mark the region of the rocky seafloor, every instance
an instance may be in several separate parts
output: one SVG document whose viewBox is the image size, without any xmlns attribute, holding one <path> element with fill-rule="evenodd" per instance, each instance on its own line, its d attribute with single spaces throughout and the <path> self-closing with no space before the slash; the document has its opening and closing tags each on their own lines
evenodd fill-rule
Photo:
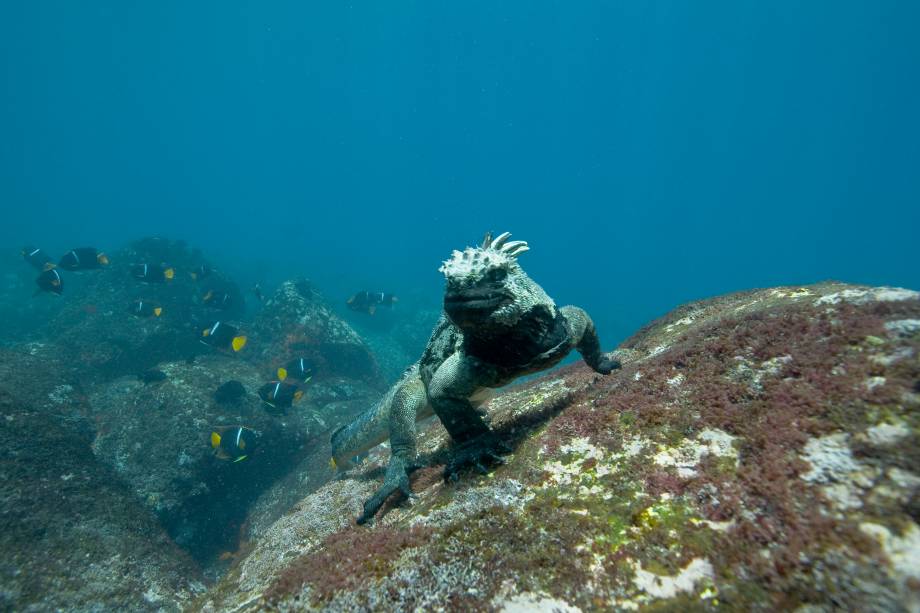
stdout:
<svg viewBox="0 0 920 613">
<path fill-rule="evenodd" d="M 349 324 L 336 316 L 316 290 L 300 279 L 283 285 L 245 326 L 252 344 L 237 356 L 214 353 L 186 344 L 186 332 L 211 315 L 200 305 L 199 288 L 184 280 L 161 300 L 188 301 L 181 321 L 146 322 L 142 338 L 130 336 L 140 325 L 115 313 L 134 288 L 120 290 L 101 273 L 75 290 L 93 298 L 93 310 L 77 294 L 45 340 L 7 344 L 0 352 L 0 543 L 0 609 L 98 611 L 424 610 L 545 611 L 636 610 L 920 610 L 920 294 L 908 290 L 829 284 L 743 292 L 683 306 L 639 331 L 616 349 L 624 367 L 605 378 L 579 362 L 499 392 L 486 406 L 493 427 L 514 449 L 488 476 L 469 472 L 449 485 L 440 476 L 450 443 L 436 419 L 419 427 L 424 467 L 411 478 L 416 500 L 391 499 L 370 526 L 354 525 L 362 503 L 380 483 L 389 451 L 382 445 L 359 467 L 336 476 L 328 466 L 328 431 L 362 411 L 386 386 L 374 351 Z M 284 416 L 266 415 L 254 393 L 280 360 L 305 353 L 322 367 L 304 401 Z M 236 465 L 214 459 L 206 440 L 210 427 L 243 422 L 260 432 L 258 454 Z M 217 384 L 240 380 L 247 393 L 229 405 L 212 396 Z M 167 257 L 192 266 L 201 257 L 179 245 L 163 245 Z M 166 380 L 144 384 L 132 372 L 154 366 L 166 374 Z M 155 334 L 170 342 L 145 344 Z M 112 350 L 89 351 L 95 341 Z"/>
</svg>

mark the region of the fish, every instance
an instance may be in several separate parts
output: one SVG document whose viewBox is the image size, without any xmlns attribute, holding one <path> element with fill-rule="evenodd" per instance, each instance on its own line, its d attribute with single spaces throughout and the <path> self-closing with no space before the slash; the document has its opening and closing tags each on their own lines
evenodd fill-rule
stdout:
<svg viewBox="0 0 920 613">
<path fill-rule="evenodd" d="M 245 460 L 251 454 L 256 442 L 256 432 L 244 426 L 225 426 L 212 429 L 210 436 L 210 444 L 216 458 L 235 463 Z"/>
<path fill-rule="evenodd" d="M 253 286 L 252 291 L 256 297 L 259 302 L 264 302 L 264 296 L 262 290 L 261 285 L 257 283 L 257 284 Z"/>
<path fill-rule="evenodd" d="M 22 249 L 21 253 L 26 262 L 27 262 L 35 268 L 42 271 L 46 270 L 49 266 L 54 267 L 55 265 L 52 259 L 42 249 L 32 246 L 27 246 Z"/>
<path fill-rule="evenodd" d="M 350 458 L 350 464 L 353 466 L 357 466 L 363 463 L 365 459 L 369 456 L 370 451 L 366 451 L 361 453 Z M 339 467 L 334 458 L 330 458 L 328 465 L 329 468 L 334 471 L 338 471 Z"/>
<path fill-rule="evenodd" d="M 378 306 L 385 306 L 392 307 L 394 303 L 398 302 L 398 298 L 395 295 L 383 292 L 374 292 L 362 291 L 353 295 L 347 300 L 347 304 L 350 309 L 355 311 L 368 313 L 370 315 L 374 315 Z"/>
<path fill-rule="evenodd" d="M 232 305 L 232 298 L 229 293 L 221 291 L 215 292 L 214 290 L 210 290 L 201 298 L 204 304 L 209 307 L 221 310 L 228 310 Z"/>
<path fill-rule="evenodd" d="M 233 403 L 238 401 L 245 396 L 246 390 L 242 383 L 236 380 L 230 380 L 217 387 L 214 393 L 214 398 L 217 403 Z"/>
<path fill-rule="evenodd" d="M 203 263 L 194 270 L 189 273 L 193 280 L 200 280 L 208 277 L 215 272 L 214 269 Z"/>
<path fill-rule="evenodd" d="M 247 336 L 239 334 L 239 329 L 229 324 L 220 321 L 216 321 L 209 327 L 202 330 L 200 341 L 205 344 L 220 349 L 231 349 L 235 352 L 239 351 L 247 344 Z"/>
<path fill-rule="evenodd" d="M 139 380 L 146 384 L 162 382 L 168 378 L 165 372 L 155 368 L 151 368 L 143 372 L 138 375 Z"/>
<path fill-rule="evenodd" d="M 262 386 L 258 391 L 258 395 L 266 406 L 272 410 L 277 410 L 284 412 L 293 405 L 293 403 L 300 400 L 305 393 L 295 385 L 279 381 L 272 381 Z"/>
<path fill-rule="evenodd" d="M 134 315 L 140 317 L 161 317 L 163 310 L 163 308 L 147 301 L 138 300 L 133 302 L 129 308 L 129 312 Z"/>
<path fill-rule="evenodd" d="M 131 273 L 133 277 L 139 280 L 150 283 L 161 283 L 174 280 L 176 270 L 163 264 L 157 266 L 145 264 L 136 264 L 131 267 Z"/>
<path fill-rule="evenodd" d="M 52 265 L 38 276 L 36 283 L 39 288 L 35 293 L 35 296 L 42 292 L 50 292 L 60 296 L 63 291 L 63 279 L 55 267 Z"/>
<path fill-rule="evenodd" d="M 277 373 L 278 380 L 284 381 L 289 378 L 300 383 L 306 383 L 310 381 L 314 373 L 315 368 L 312 362 L 304 358 L 296 358 L 287 363 L 284 367 L 278 368 Z"/>
<path fill-rule="evenodd" d="M 92 247 L 75 248 L 65 254 L 59 261 L 58 265 L 62 270 L 73 271 L 98 269 L 110 264 L 108 257 L 103 253 Z"/>
</svg>

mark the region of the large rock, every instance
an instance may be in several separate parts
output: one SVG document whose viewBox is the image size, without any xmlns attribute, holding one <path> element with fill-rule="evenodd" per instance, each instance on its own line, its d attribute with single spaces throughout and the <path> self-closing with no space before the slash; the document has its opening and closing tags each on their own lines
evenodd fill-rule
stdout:
<svg viewBox="0 0 920 613">
<path fill-rule="evenodd" d="M 111 264 L 104 269 L 72 273 L 63 272 L 65 285 L 56 314 L 48 320 L 44 334 L 55 343 L 55 354 L 60 356 L 86 381 L 101 381 L 141 372 L 163 361 L 181 360 L 209 350 L 199 342 L 201 330 L 216 319 L 231 320 L 242 315 L 244 303 L 237 286 L 217 273 L 201 280 L 193 280 L 190 273 L 207 262 L 197 250 L 190 249 L 184 242 L 149 237 L 132 243 L 128 247 L 109 254 Z M 163 283 L 142 283 L 131 275 L 131 266 L 140 263 L 156 265 L 163 263 L 175 268 L 175 279 Z M 201 298 L 209 288 L 231 293 L 233 309 L 217 311 L 204 305 Z M 135 299 L 157 303 L 164 308 L 162 317 L 138 318 L 128 312 Z"/>
<path fill-rule="evenodd" d="M 120 475 L 146 505 L 158 515 L 175 540 L 203 563 L 213 563 L 217 555 L 237 550 L 250 505 L 268 488 L 313 450 L 309 443 L 328 430 L 317 406 L 306 403 L 294 405 L 285 417 L 268 414 L 256 393 L 267 376 L 236 356 L 201 356 L 192 363 L 172 362 L 159 365 L 167 379 L 146 384 L 131 376 L 96 386 L 88 396 L 97 430 L 92 446 L 97 456 Z M 258 433 L 256 450 L 243 462 L 233 463 L 215 458 L 208 437 L 215 427 L 243 425 Z M 213 394 L 220 384 L 233 380 L 242 383 L 247 393 L 236 402 L 218 402 Z"/>
<path fill-rule="evenodd" d="M 415 301 L 408 303 L 401 300 L 391 309 L 380 308 L 374 316 L 358 312 L 349 320 L 352 325 L 370 347 L 380 367 L 381 373 L 389 385 L 398 380 L 408 366 L 418 360 L 422 354 L 441 313 L 440 309 L 431 308 L 430 302 Z"/>
<path fill-rule="evenodd" d="M 254 543 L 276 521 L 293 507 L 306 495 L 313 492 L 336 476 L 330 464 L 331 454 L 331 433 L 338 428 L 347 424 L 379 399 L 379 392 L 353 381 L 340 380 L 335 388 L 341 398 L 318 405 L 312 402 L 308 404 L 311 418 L 321 425 L 319 433 L 308 439 L 301 454 L 286 475 L 268 486 L 251 506 L 242 535 L 245 542 Z"/>
<path fill-rule="evenodd" d="M 917 610 L 920 606 L 920 293 L 905 290 L 824 284 L 746 292 L 686 306 L 644 328 L 619 349 L 624 369 L 604 378 L 578 363 L 506 392 L 487 405 L 493 427 L 514 444 L 506 464 L 487 476 L 467 475 L 454 485 L 443 484 L 437 464 L 444 461 L 448 438 L 436 420 L 421 428 L 421 452 L 433 465 L 414 474 L 415 503 L 390 501 L 373 527 L 354 527 L 362 502 L 379 485 L 387 453 L 379 448 L 363 466 L 320 488 L 267 530 L 251 552 L 195 608 L 208 611 L 324 608 L 328 610 L 593 610 L 650 608 L 677 609 Z"/>
<path fill-rule="evenodd" d="M 360 380 L 372 386 L 382 386 L 383 382 L 376 360 L 366 344 L 348 323 L 339 318 L 327 305 L 319 292 L 305 278 L 284 282 L 271 298 L 267 300 L 252 326 L 254 348 L 246 355 L 259 365 L 270 368 L 279 366 L 294 358 L 305 357 L 313 361 L 318 367 L 318 377 L 341 377 Z"/>
<path fill-rule="evenodd" d="M 172 543 L 153 515 L 139 504 L 113 471 L 97 461 L 91 450 L 92 424 L 81 392 L 60 381 L 56 364 L 25 353 L 1 351 L 0 364 L 0 498 L 0 610 L 35 611 L 178 611 L 205 588 L 195 564 Z"/>
</svg>

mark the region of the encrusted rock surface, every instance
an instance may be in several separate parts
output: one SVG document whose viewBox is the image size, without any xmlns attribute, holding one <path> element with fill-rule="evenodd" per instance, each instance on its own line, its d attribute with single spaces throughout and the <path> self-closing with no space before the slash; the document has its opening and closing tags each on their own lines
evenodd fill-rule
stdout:
<svg viewBox="0 0 920 613">
<path fill-rule="evenodd" d="M 206 587 L 193 561 L 171 541 L 153 514 L 142 505 L 120 481 L 114 471 L 98 462 L 91 451 L 92 426 L 84 395 L 73 386 L 61 383 L 59 365 L 20 352 L 1 350 L 0 359 L 0 447 L 0 552 L 0 611 L 20 611 L 178 611 Z"/>
<path fill-rule="evenodd" d="M 68 483 L 68 492 L 78 484 L 97 488 L 100 479 L 106 482 L 98 506 L 75 495 L 100 528 L 109 522 L 113 539 L 137 522 L 138 535 L 151 541 L 139 548 L 134 537 L 125 538 L 125 547 L 135 547 L 150 558 L 150 569 L 140 572 L 125 560 L 111 567 L 113 573 L 131 572 L 136 582 L 147 582 L 157 606 L 178 608 L 193 591 L 188 582 L 203 574 L 214 579 L 244 554 L 253 539 L 304 496 L 326 482 L 332 474 L 327 465 L 329 433 L 373 402 L 382 383 L 372 356 L 358 334 L 334 316 L 318 295 L 275 304 L 253 332 L 244 320 L 243 299 L 235 285 L 217 271 L 197 281 L 190 273 L 207 260 L 182 242 L 149 237 L 109 254 L 111 266 L 65 276 L 66 292 L 60 297 L 41 296 L 40 331 L 32 336 L 9 336 L 10 348 L 0 350 L 0 393 L 15 394 L 15 411 L 30 411 L 29 418 L 13 422 L 17 446 L 33 437 L 40 452 L 35 461 L 45 458 L 46 435 L 73 458 L 74 471 L 90 476 Z M 311 356 L 325 366 L 305 388 L 306 396 L 284 415 L 268 414 L 257 395 L 258 388 L 275 377 L 278 365 L 304 348 L 317 349 Z M 245 462 L 231 463 L 215 458 L 208 437 L 213 428 L 242 425 L 257 431 L 257 445 Z M 11 546 L 29 549 L 16 508 L 46 485 L 30 479 L 19 461 L 0 458 L 0 468 L 17 480 L 9 509 L 16 519 L 6 536 Z M 250 343 L 238 354 L 211 349 L 199 342 L 200 331 L 216 319 L 239 322 Z M 0 580 L 1 603 L 17 607 L 37 600 L 34 590 L 49 590 L 48 603 L 57 602 L 56 584 L 43 584 L 39 577 L 26 582 Z M 175 268 L 175 279 L 161 284 L 143 284 L 130 275 L 131 264 L 166 264 Z M 135 298 L 163 305 L 163 317 L 139 319 L 127 311 Z M 232 308 L 219 312 L 201 303 L 208 288 L 232 294 Z M 239 381 L 247 392 L 240 399 L 219 401 L 213 392 L 227 381 Z M 23 578 L 40 560 L 17 556 L 8 566 L 8 576 Z M 10 291 L 21 291 L 32 272 L 23 262 L 16 262 L 25 273 L 8 278 Z M 122 555 L 108 543 L 93 550 L 86 561 L 99 573 L 97 555 Z M 67 518 L 41 508 L 31 524 L 46 521 L 54 529 Z M 100 610 L 123 602 L 97 589 L 95 597 Z M 171 583 L 158 575 L 176 567 L 185 580 Z M 140 373 L 156 368 L 163 379 L 142 380 Z M 92 596 L 87 596 L 74 610 L 92 609 Z M 61 582 L 60 597 L 80 596 Z M 174 556 L 176 561 L 163 570 L 157 567 Z M 113 589 L 133 593 L 116 580 Z M 68 459 L 50 463 L 54 471 Z M 81 543 L 73 555 L 81 555 L 85 548 Z M 274 347 L 284 348 L 287 353 L 272 353 Z"/>
<path fill-rule="evenodd" d="M 372 527 L 354 526 L 362 501 L 380 484 L 387 449 L 379 447 L 362 466 L 321 487 L 265 531 L 252 549 L 193 609 L 207 611 L 304 610 L 625 610 L 651 608 L 670 610 L 918 610 L 920 606 L 920 345 L 920 294 L 906 290 L 827 284 L 743 292 L 685 306 L 645 327 L 618 349 L 624 368 L 604 378 L 577 364 L 502 393 L 487 405 L 492 425 L 513 444 L 506 463 L 487 476 L 468 474 L 455 484 L 443 484 L 438 464 L 446 457 L 447 437 L 436 420 L 421 427 L 421 450 L 432 466 L 416 472 L 412 480 L 418 500 L 388 502 Z"/>
<path fill-rule="evenodd" d="M 199 357 L 192 363 L 172 362 L 159 365 L 167 379 L 147 385 L 132 376 L 95 386 L 88 397 L 96 428 L 92 448 L 99 460 L 112 467 L 144 503 L 159 516 L 179 545 L 196 551 L 202 562 L 222 552 L 214 549 L 234 543 L 250 504 L 274 481 L 284 475 L 304 452 L 305 443 L 326 429 L 314 416 L 314 409 L 307 404 L 294 406 L 284 418 L 267 414 L 255 392 L 265 379 L 254 367 L 235 356 L 212 355 Z M 227 463 L 214 457 L 209 441 L 210 432 L 217 427 L 243 425 L 258 432 L 257 447 L 244 463 Z M 241 381 L 248 393 L 236 403 L 220 403 L 214 399 L 215 388 L 229 380 Z"/>
<path fill-rule="evenodd" d="M 279 366 L 296 357 L 306 357 L 316 364 L 319 377 L 342 377 L 360 380 L 381 387 L 383 383 L 376 360 L 367 345 L 348 323 L 337 316 L 328 306 L 317 289 L 303 278 L 284 282 L 266 302 L 253 323 L 252 330 L 254 345 L 247 357 L 259 364 Z"/>
</svg>

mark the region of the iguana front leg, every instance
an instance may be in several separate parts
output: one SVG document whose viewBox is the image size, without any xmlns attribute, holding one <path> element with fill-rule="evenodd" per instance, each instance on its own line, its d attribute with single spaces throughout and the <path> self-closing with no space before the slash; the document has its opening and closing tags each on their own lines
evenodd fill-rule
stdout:
<svg viewBox="0 0 920 613">
<path fill-rule="evenodd" d="M 573 306 L 560 307 L 561 314 L 565 317 L 567 326 L 570 332 L 573 346 L 579 351 L 587 365 L 597 372 L 605 375 L 621 367 L 620 361 L 601 352 L 600 342 L 595 327 L 591 318 L 583 309 Z"/>
<path fill-rule="evenodd" d="M 453 354 L 438 368 L 428 386 L 428 397 L 433 409 L 456 445 L 454 452 L 444 471 L 445 479 L 454 479 L 463 467 L 470 465 L 482 473 L 487 472 L 487 464 L 499 464 L 503 462 L 498 455 L 511 451 L 498 438 L 484 421 L 482 414 L 472 403 L 470 399 L 480 387 L 488 387 L 497 381 L 498 376 L 495 368 L 477 359 L 458 352 Z"/>
<path fill-rule="evenodd" d="M 389 419 L 389 429 L 391 448 L 391 457 L 386 472 L 383 485 L 364 504 L 363 514 L 357 519 L 357 524 L 364 524 L 374 516 L 390 495 L 399 490 L 408 498 L 414 497 L 409 482 L 409 474 L 416 469 L 416 416 L 425 406 L 427 402 L 424 384 L 418 376 L 406 380 L 401 383 L 393 398 Z"/>
</svg>

